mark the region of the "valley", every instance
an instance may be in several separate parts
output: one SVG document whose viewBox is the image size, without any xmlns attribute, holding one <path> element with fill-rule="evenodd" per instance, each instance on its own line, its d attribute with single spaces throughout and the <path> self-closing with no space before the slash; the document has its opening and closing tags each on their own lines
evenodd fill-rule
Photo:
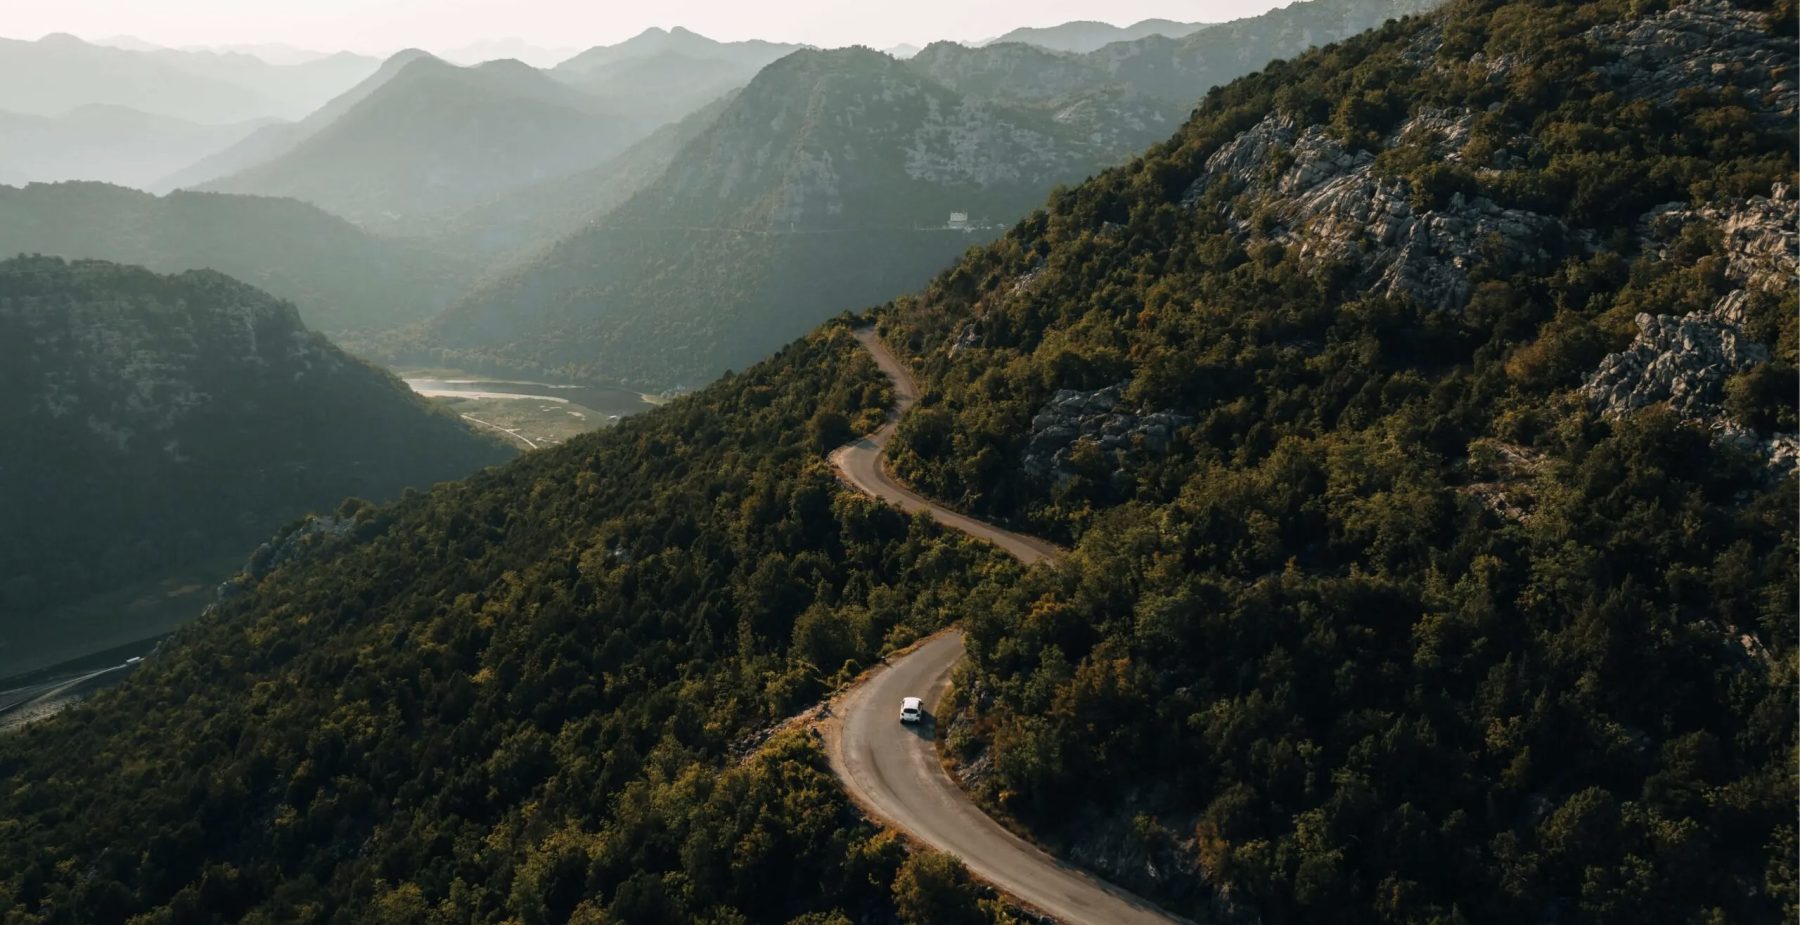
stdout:
<svg viewBox="0 0 1800 925">
<path fill-rule="evenodd" d="M 415 393 L 434 400 L 467 419 L 507 434 L 529 450 L 563 442 L 575 436 L 615 423 L 623 417 L 656 406 L 651 396 L 608 387 L 470 378 L 462 372 L 441 370 L 413 371 L 401 370 L 396 373 Z"/>
</svg>

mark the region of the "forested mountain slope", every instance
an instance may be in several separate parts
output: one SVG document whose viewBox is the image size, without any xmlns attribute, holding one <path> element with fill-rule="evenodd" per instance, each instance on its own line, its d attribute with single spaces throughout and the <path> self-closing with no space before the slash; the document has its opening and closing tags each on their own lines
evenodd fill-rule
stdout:
<svg viewBox="0 0 1800 925">
<path fill-rule="evenodd" d="M 1080 858 L 1167 899 L 1253 913 L 1265 921 L 1784 921 L 1795 909 L 1793 794 L 1796 587 L 1794 7 L 1696 3 L 1468 3 L 1274 67 L 1213 94 L 1172 141 L 1072 192 L 884 315 L 886 340 L 911 352 L 925 395 L 891 450 L 897 472 L 926 493 L 1078 543 L 1069 563 L 974 604 L 962 716 L 949 735 L 973 788 Z"/>
<path fill-rule="evenodd" d="M 122 689 L 0 742 L 0 917 L 19 922 L 336 921 L 699 922 L 892 920 L 897 872 L 909 883 L 934 876 L 903 865 L 901 844 L 856 819 L 811 739 L 789 734 L 741 765 L 730 750 L 893 642 L 914 639 L 952 616 L 973 574 L 1017 571 L 988 551 L 837 488 L 822 454 L 852 431 L 879 420 L 887 388 L 846 330 L 818 335 L 705 392 L 470 479 L 284 537 L 216 610 L 186 630 Z"/>
<path fill-rule="evenodd" d="M 0 744 L 0 914 L 24 922 L 304 921 L 669 922 L 983 921 L 966 907 L 920 910 L 918 884 L 953 877 L 856 823 L 804 738 L 786 735 L 740 764 L 733 749 L 890 643 L 960 619 L 971 654 L 962 710 L 939 726 L 974 789 L 1040 835 L 1199 919 L 1281 922 L 1778 922 L 1794 912 L 1795 480 L 1782 438 L 1794 425 L 1792 4 L 1459 2 L 1276 67 L 1213 93 L 1171 141 L 1074 189 L 878 317 L 890 344 L 908 353 L 926 393 L 903 427 L 898 469 L 925 492 L 1058 533 L 1075 547 L 1057 569 L 1030 573 L 837 488 L 823 453 L 874 423 L 886 392 L 845 331 L 831 327 L 700 393 L 470 481 L 353 514 L 350 528 L 264 570 L 121 688 Z"/>
<path fill-rule="evenodd" d="M 108 184 L 72 182 L 0 189 L 0 255 L 31 253 L 136 264 L 160 272 L 213 268 L 295 303 L 306 325 L 330 333 L 384 330 L 419 320 L 448 304 L 474 276 L 475 268 L 411 245 L 373 236 L 313 206 L 291 199 L 177 191 L 160 197 Z"/>
<path fill-rule="evenodd" d="M 0 261 L 0 386 L 8 397 L 1 423 L 10 447 L 0 465 L 0 508 L 8 513 L 0 541 L 0 650 L 8 661 L 19 654 L 15 633 L 47 607 L 149 578 L 171 575 L 219 556 L 247 552 L 277 527 L 308 510 L 333 509 L 349 495 L 378 500 L 510 458 L 512 451 L 428 405 L 389 374 L 355 361 L 303 326 L 292 306 L 215 272 L 194 272 L 170 277 L 99 261 L 69 262 L 46 257 Z"/>
</svg>

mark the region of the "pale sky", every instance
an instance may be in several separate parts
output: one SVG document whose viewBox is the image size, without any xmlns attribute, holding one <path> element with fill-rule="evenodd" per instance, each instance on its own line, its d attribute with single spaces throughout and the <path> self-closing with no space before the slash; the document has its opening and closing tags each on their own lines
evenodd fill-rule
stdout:
<svg viewBox="0 0 1800 925">
<path fill-rule="evenodd" d="M 970 41 L 991 37 L 1022 25 L 1044 26 L 1077 19 L 1099 20 L 1123 25 L 1147 18 L 1216 22 L 1262 13 L 1289 0 L 757 0 L 386 0 L 0 0 L 0 36 L 35 39 L 52 32 L 67 32 L 91 40 L 127 35 L 166 46 L 283 43 L 305 48 L 383 54 L 411 45 L 439 51 L 486 39 L 517 37 L 540 46 L 581 48 L 617 42 L 652 26 L 682 26 L 720 40 L 760 38 L 833 47 L 859 43 L 883 48 L 903 42 L 920 45 L 941 38 Z"/>
</svg>

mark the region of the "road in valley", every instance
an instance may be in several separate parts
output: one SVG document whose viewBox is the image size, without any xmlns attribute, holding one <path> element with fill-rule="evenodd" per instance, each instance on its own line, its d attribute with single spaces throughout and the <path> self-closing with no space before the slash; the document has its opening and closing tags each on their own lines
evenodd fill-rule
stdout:
<svg viewBox="0 0 1800 925">
<path fill-rule="evenodd" d="M 920 842 L 957 856 L 973 874 L 1031 907 L 1069 925 L 1143 925 L 1184 921 L 1045 853 L 1005 829 L 979 809 L 941 765 L 934 742 L 937 711 L 954 667 L 964 654 L 963 636 L 955 630 L 935 635 L 845 692 L 832 706 L 836 718 L 823 725 L 832 768 L 853 797 L 872 814 Z M 856 334 L 892 382 L 897 397 L 888 419 L 878 431 L 833 453 L 832 460 L 845 480 L 858 489 L 910 511 L 925 511 L 943 524 L 998 545 L 1027 564 L 1055 559 L 1063 552 L 1053 544 L 1004 529 L 937 506 L 894 480 L 882 464 L 882 455 L 901 415 L 917 401 L 918 389 L 910 375 L 870 328 Z M 899 704 L 904 696 L 923 697 L 928 721 L 910 726 L 898 722 Z"/>
</svg>

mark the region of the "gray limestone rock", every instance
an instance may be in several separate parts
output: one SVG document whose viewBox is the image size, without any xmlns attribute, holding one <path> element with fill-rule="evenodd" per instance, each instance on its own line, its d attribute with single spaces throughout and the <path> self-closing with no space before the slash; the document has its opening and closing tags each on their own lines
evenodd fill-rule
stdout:
<svg viewBox="0 0 1800 925">
<path fill-rule="evenodd" d="M 1115 385 L 1092 391 L 1058 390 L 1033 418 L 1030 439 L 1022 460 L 1025 471 L 1036 478 L 1049 478 L 1061 485 L 1076 474 L 1069 459 L 1079 440 L 1092 440 L 1110 459 L 1118 477 L 1138 452 L 1157 454 L 1167 453 L 1176 430 L 1193 422 L 1190 418 L 1168 410 L 1142 414 L 1123 409 L 1123 385 Z"/>
</svg>

